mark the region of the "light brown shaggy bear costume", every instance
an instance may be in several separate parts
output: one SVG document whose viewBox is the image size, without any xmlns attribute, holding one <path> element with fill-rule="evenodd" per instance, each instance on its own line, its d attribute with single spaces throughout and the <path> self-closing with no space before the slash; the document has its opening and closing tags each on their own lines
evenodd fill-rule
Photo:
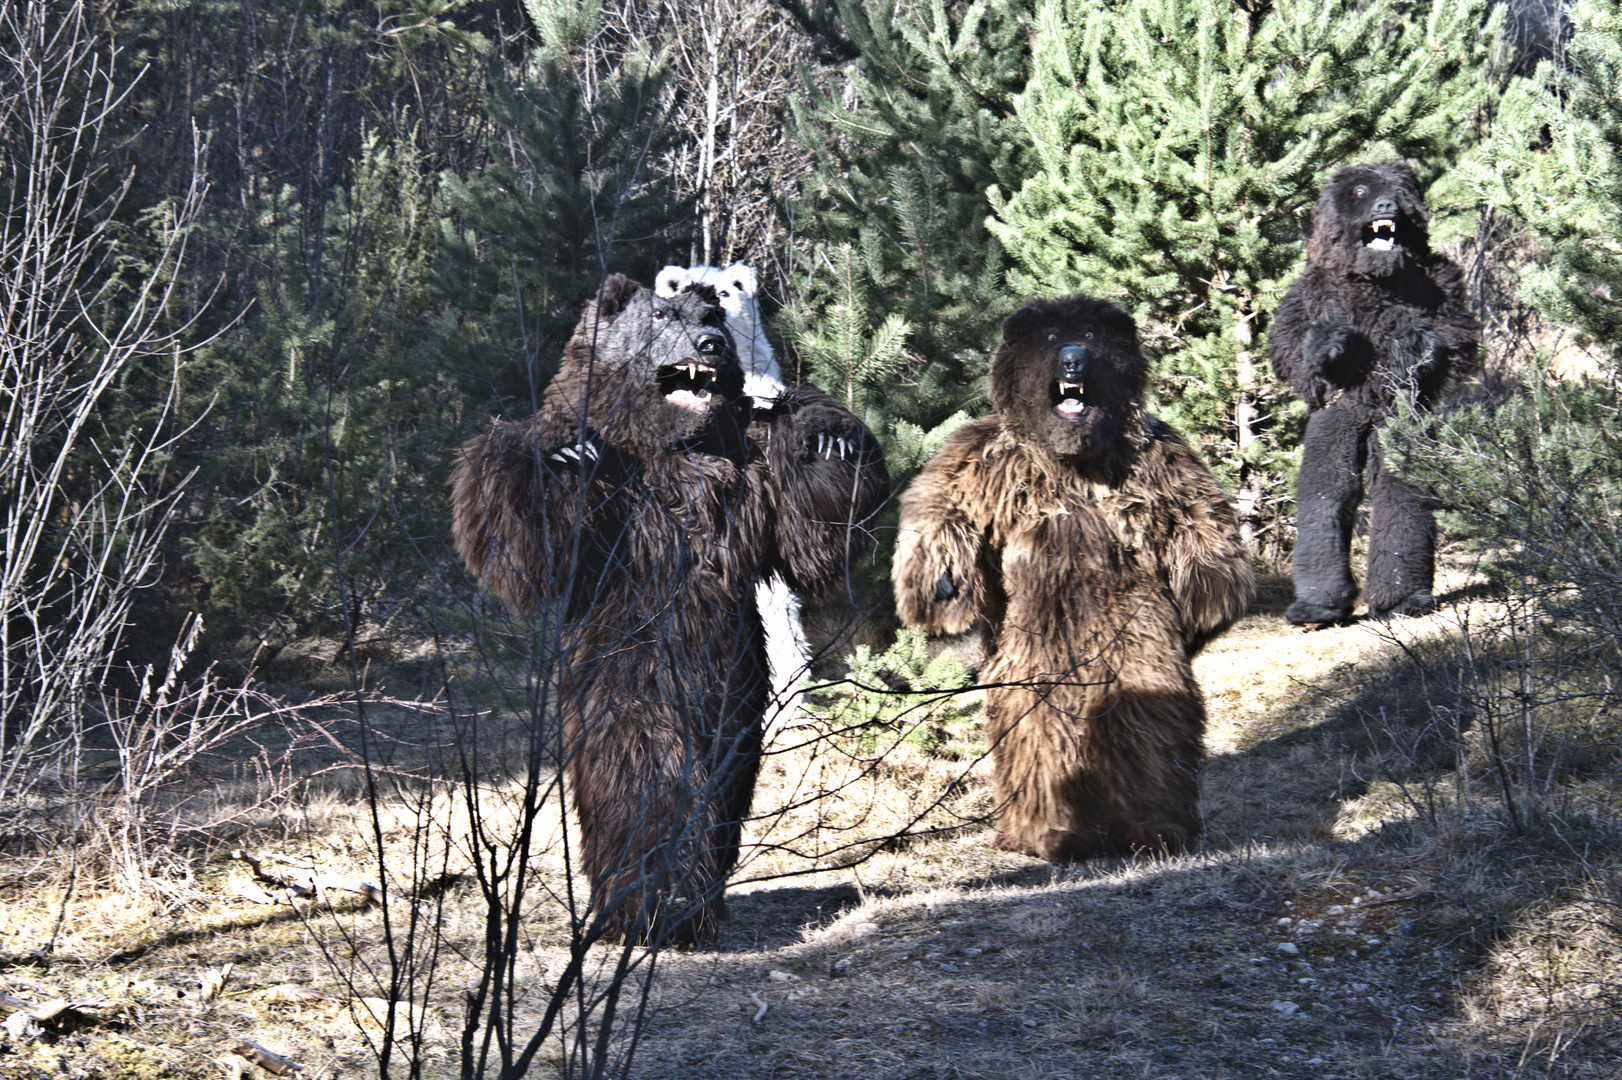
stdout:
<svg viewBox="0 0 1622 1080">
<path fill-rule="evenodd" d="M 1233 513 L 1216 478 L 1177 433 L 1142 410 L 1147 370 L 1130 316 L 1109 303 L 1078 296 L 1030 303 L 1007 318 L 988 382 L 995 411 L 956 432 L 904 494 L 893 580 L 901 619 L 932 633 L 961 633 L 978 621 L 986 640 L 986 733 L 992 749 L 1000 847 L 1058 861 L 1137 851 L 1186 849 L 1201 831 L 1198 798 L 1206 714 L 1190 658 L 1245 611 L 1255 586 Z"/>
</svg>

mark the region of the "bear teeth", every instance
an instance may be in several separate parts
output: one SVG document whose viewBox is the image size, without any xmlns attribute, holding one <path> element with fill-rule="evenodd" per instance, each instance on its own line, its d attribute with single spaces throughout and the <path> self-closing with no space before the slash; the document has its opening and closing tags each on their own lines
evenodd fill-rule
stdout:
<svg viewBox="0 0 1622 1080">
<path fill-rule="evenodd" d="M 660 368 L 658 379 L 664 398 L 673 404 L 696 412 L 709 412 L 712 395 L 709 388 L 716 370 L 713 366 L 695 361 L 688 361 Z"/>
<path fill-rule="evenodd" d="M 1385 251 L 1391 250 L 1395 247 L 1396 226 L 1394 221 L 1390 219 L 1378 219 L 1370 223 L 1370 227 L 1374 235 L 1368 242 L 1366 246 L 1374 250 Z"/>
<path fill-rule="evenodd" d="M 1086 408 L 1083 398 L 1083 386 L 1079 383 L 1058 381 L 1059 399 L 1054 407 L 1057 414 L 1069 418 L 1073 418 L 1080 415 Z"/>
</svg>

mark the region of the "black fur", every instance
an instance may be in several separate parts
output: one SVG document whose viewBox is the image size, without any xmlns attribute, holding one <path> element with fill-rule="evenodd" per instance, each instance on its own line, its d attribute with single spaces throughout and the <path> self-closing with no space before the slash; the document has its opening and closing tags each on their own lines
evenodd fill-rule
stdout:
<svg viewBox="0 0 1622 1080">
<path fill-rule="evenodd" d="M 1297 539 L 1293 567 L 1297 598 L 1285 617 L 1299 626 L 1348 620 L 1358 591 L 1349 567 L 1349 548 L 1366 472 L 1369 476 L 1371 508 L 1366 592 L 1371 615 L 1420 614 L 1433 608 L 1435 529 L 1427 495 L 1385 470 L 1377 430 L 1402 396 L 1427 409 L 1475 365 L 1481 325 L 1469 309 L 1462 273 L 1452 261 L 1429 251 L 1428 214 L 1412 170 L 1402 161 L 1342 167 L 1328 181 L 1315 210 L 1306 270 L 1290 288 L 1270 330 L 1269 345 L 1273 366 L 1310 408 L 1297 494 Z"/>
<path fill-rule="evenodd" d="M 454 539 L 471 573 L 520 613 L 563 602 L 559 683 L 568 773 L 582 837 L 580 856 L 604 934 L 683 942 L 713 936 L 757 775 L 768 682 L 755 584 L 779 571 L 813 601 L 843 584 L 848 559 L 865 547 L 865 523 L 888 495 L 888 480 L 878 443 L 856 417 L 816 390 L 794 387 L 752 421 L 736 351 L 707 288 L 664 299 L 616 274 L 585 312 L 537 414 L 522 422 L 500 421 L 461 448 L 451 479 Z"/>
</svg>

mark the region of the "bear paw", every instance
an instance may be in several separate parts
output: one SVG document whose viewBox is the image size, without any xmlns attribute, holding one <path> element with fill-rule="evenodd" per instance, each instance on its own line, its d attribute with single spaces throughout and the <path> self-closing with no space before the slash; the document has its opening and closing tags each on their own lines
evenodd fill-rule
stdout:
<svg viewBox="0 0 1622 1080">
<path fill-rule="evenodd" d="M 1303 600 L 1298 600 L 1290 605 L 1285 614 L 1286 621 L 1295 626 L 1322 625 L 1332 625 L 1349 621 L 1350 615 L 1349 609 L 1323 606 Z"/>
<path fill-rule="evenodd" d="M 1433 613 L 1438 607 L 1437 601 L 1430 591 L 1425 590 L 1412 594 L 1393 606 L 1382 608 L 1370 606 L 1369 620 L 1385 622 L 1400 617 L 1419 617 Z"/>
</svg>

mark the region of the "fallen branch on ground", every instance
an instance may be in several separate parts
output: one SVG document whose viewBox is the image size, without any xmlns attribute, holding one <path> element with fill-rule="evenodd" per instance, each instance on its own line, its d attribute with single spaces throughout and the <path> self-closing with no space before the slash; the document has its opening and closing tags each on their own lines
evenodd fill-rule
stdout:
<svg viewBox="0 0 1622 1080">
<path fill-rule="evenodd" d="M 282 891 L 281 895 L 238 887 L 237 894 L 258 903 L 274 904 L 312 897 L 321 898 L 328 891 L 342 891 L 360 894 L 370 902 L 381 903 L 384 898 L 384 887 L 373 880 L 356 875 L 332 873 L 317 873 L 312 865 L 291 863 L 277 856 L 255 856 L 239 850 L 232 853 L 231 858 L 248 863 L 257 881 L 274 886 Z M 273 860 L 283 865 L 282 873 L 273 872 L 265 867 L 265 863 Z"/>
</svg>

